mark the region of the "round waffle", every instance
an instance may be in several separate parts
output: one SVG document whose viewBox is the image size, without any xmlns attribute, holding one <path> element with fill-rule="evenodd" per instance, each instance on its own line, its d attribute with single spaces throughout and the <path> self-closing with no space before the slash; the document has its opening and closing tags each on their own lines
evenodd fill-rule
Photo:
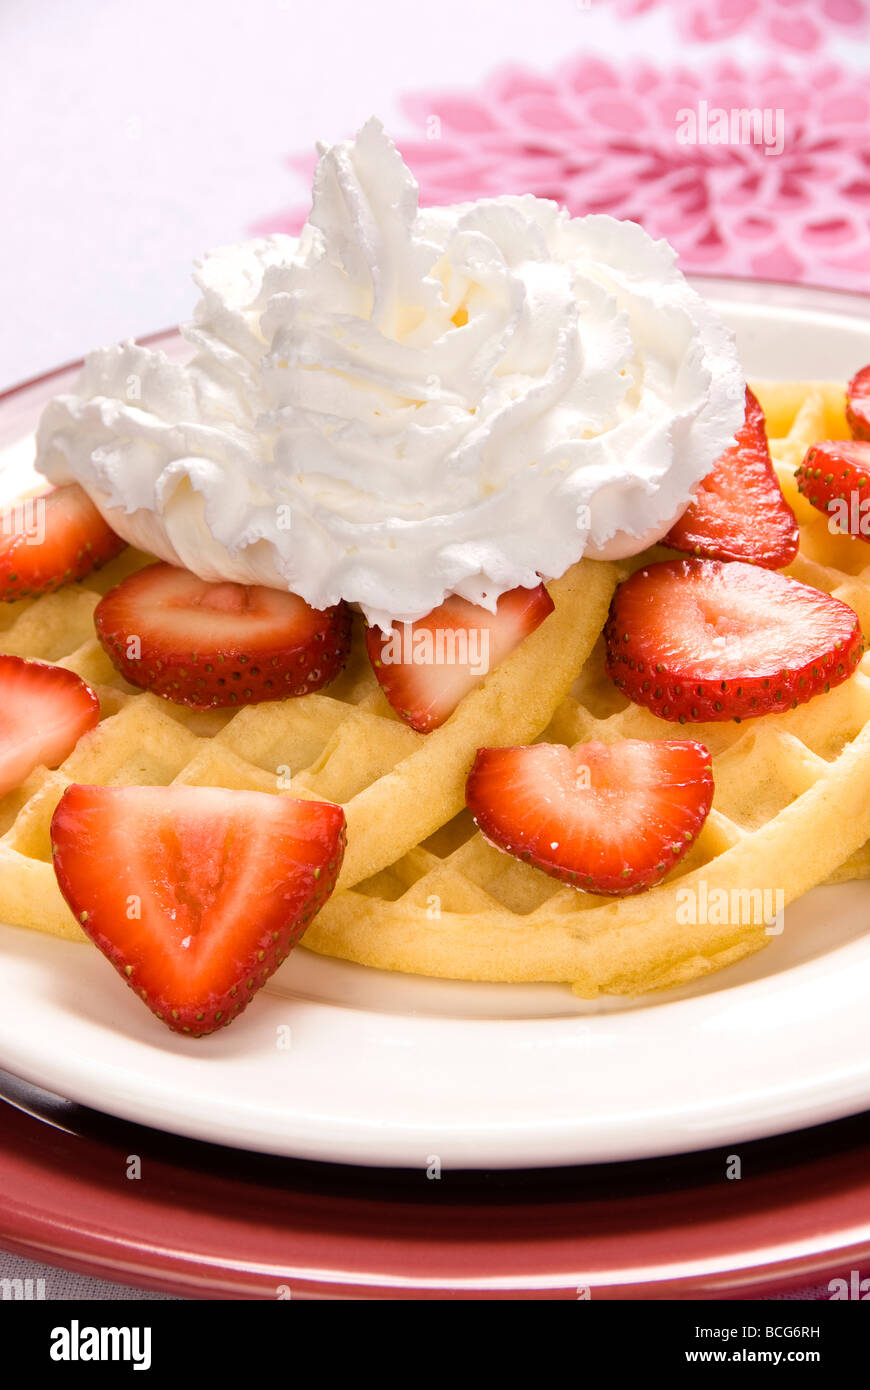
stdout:
<svg viewBox="0 0 870 1390">
<path fill-rule="evenodd" d="M 658 546 L 621 568 L 584 561 L 550 586 L 556 609 L 433 734 L 419 735 L 396 716 L 374 678 L 358 631 L 349 665 L 338 681 L 319 694 L 232 711 L 196 712 L 133 689 L 114 670 L 94 636 L 92 612 L 101 594 L 149 558 L 129 551 L 96 576 L 41 599 L 8 605 L 0 615 L 0 651 L 67 665 L 92 684 L 101 698 L 102 720 L 57 771 L 39 770 L 0 803 L 0 920 L 76 938 L 83 936 L 58 892 L 51 864 L 49 826 L 54 807 L 68 783 L 167 784 L 176 781 L 337 800 L 348 817 L 348 849 L 338 889 L 305 934 L 308 949 L 383 968 L 468 980 L 571 982 L 577 994 L 634 993 L 681 984 L 761 949 L 782 926 L 782 906 L 818 883 L 870 876 L 870 798 L 870 654 L 846 683 L 794 710 L 737 723 L 692 724 L 691 734 L 712 751 L 715 788 L 713 810 L 689 854 L 662 885 L 646 893 L 617 900 L 584 894 L 489 846 L 463 808 L 465 777 L 478 747 L 546 740 L 568 743 L 675 737 L 675 726 L 628 702 L 606 677 L 600 633 L 615 583 L 631 569 L 670 554 Z M 811 442 L 848 436 L 842 387 L 820 383 L 757 384 L 780 482 L 800 525 L 800 551 L 786 572 L 847 602 L 870 632 L 870 567 L 864 541 L 832 535 L 826 518 L 798 494 L 793 473 Z"/>
</svg>

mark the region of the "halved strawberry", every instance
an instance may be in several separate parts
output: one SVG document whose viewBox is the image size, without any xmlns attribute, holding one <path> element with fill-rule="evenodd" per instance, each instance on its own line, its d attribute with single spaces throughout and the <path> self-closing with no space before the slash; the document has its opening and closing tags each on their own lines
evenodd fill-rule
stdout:
<svg viewBox="0 0 870 1390">
<path fill-rule="evenodd" d="M 753 566 L 702 559 L 690 559 L 656 564 L 638 571 L 616 589 L 605 629 L 608 674 L 629 699 L 647 707 L 662 719 L 678 722 L 739 719 L 792 708 L 850 677 L 861 654 L 863 642 L 858 616 L 844 602 L 786 576 Z"/>
<path fill-rule="evenodd" d="M 870 440 L 870 365 L 861 368 L 852 378 L 846 389 L 846 418 L 855 439 Z"/>
<path fill-rule="evenodd" d="M 762 407 L 747 386 L 745 422 L 736 435 L 736 443 L 722 455 L 711 472 L 701 483 L 694 499 L 664 539 L 663 544 L 697 555 L 726 560 L 737 560 L 777 569 L 790 563 L 798 550 L 799 532 L 795 518 L 782 493 L 771 460 Z"/>
<path fill-rule="evenodd" d="M 800 492 L 815 507 L 829 516 L 829 524 L 833 532 L 870 540 L 870 442 L 836 440 L 817 443 L 810 447 L 795 474 Z"/>
<path fill-rule="evenodd" d="M 58 804 L 51 825 L 54 869 L 61 892 L 84 930 L 151 1010 L 172 1030 L 201 1037 L 236 1018 L 287 955 L 334 888 L 344 853 L 345 817 L 340 806 L 262 793 L 183 785 L 118 787 L 71 785 Z"/>
<path fill-rule="evenodd" d="M 5 509 L 0 517 L 0 600 L 11 601 L 52 592 L 67 582 L 81 579 L 116 556 L 127 543 L 110 529 L 83 489 L 75 483 L 34 498 L 26 498 Z"/>
<path fill-rule="evenodd" d="M 553 602 L 542 583 L 535 588 L 516 588 L 499 597 L 495 615 L 453 594 L 428 615 L 412 624 L 398 624 L 385 632 L 377 627 L 369 628 L 366 635 L 367 649 L 376 676 L 393 708 L 415 729 L 426 734 L 443 724 L 464 697 L 553 611 Z"/>
<path fill-rule="evenodd" d="M 601 894 L 635 894 L 657 884 L 684 855 L 706 820 L 712 801 L 713 783 L 708 750 L 692 741 L 647 741 L 629 739 L 610 746 L 596 741 L 569 747 L 551 744 L 479 749 L 466 786 L 466 801 L 484 835 L 501 849 L 580 889 Z"/>
<path fill-rule="evenodd" d="M 37 766 L 57 767 L 74 749 L 80 737 L 98 723 L 100 710 L 97 695 L 77 674 L 64 668 L 10 655 L 0 655 L 0 796 L 19 786 Z"/>
<path fill-rule="evenodd" d="M 321 689 L 338 675 L 348 659 L 351 637 L 351 612 L 345 604 L 316 611 L 295 594 L 259 586 L 206 582 L 184 570 L 160 562 L 134 573 L 104 597 L 94 611 L 98 638 L 119 671 L 129 682 L 172 701 L 200 709 L 249 704 L 303 695 Z"/>
</svg>

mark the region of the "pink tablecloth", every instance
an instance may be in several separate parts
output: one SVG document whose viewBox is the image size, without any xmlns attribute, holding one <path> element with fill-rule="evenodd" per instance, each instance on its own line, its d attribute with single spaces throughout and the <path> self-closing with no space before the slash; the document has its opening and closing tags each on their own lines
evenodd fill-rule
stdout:
<svg viewBox="0 0 870 1390">
<path fill-rule="evenodd" d="M 440 89 L 409 93 L 401 101 L 411 130 L 395 132 L 402 152 L 421 184 L 421 202 L 438 204 L 503 193 L 531 192 L 559 201 L 576 214 L 599 211 L 634 220 L 677 247 L 684 270 L 785 280 L 850 289 L 870 289 L 870 97 L 865 76 L 870 57 L 870 0 L 650 0 L 597 0 L 577 51 L 546 70 L 505 62 L 469 89 Z M 615 58 L 625 26 L 649 24 L 654 18 L 674 28 L 664 45 L 660 26 L 648 60 Z M 307 200 L 256 220 L 255 231 L 297 230 L 309 210 Z M 310 182 L 314 151 L 290 155 L 289 164 Z M 835 56 L 848 39 L 851 65 Z"/>
</svg>

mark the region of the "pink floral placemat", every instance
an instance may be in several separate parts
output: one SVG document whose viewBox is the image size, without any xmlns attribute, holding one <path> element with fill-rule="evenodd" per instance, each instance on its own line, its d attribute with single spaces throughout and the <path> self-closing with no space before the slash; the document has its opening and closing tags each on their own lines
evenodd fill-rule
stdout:
<svg viewBox="0 0 870 1390">
<path fill-rule="evenodd" d="M 865 38 L 870 12 L 869 0 L 615 0 L 623 15 L 637 16 L 658 8 L 671 10 L 685 39 L 704 43 L 719 42 L 743 35 L 755 37 L 771 46 L 798 53 L 814 52 L 825 46 L 829 36 L 838 34 L 859 40 Z"/>
<path fill-rule="evenodd" d="M 653 235 L 671 240 L 685 270 L 777 279 L 859 290 L 870 290 L 870 99 L 865 61 L 870 60 L 870 0 L 595 0 L 596 15 L 583 50 L 548 71 L 535 71 L 516 63 L 491 71 L 474 90 L 423 91 L 401 99 L 411 133 L 392 132 L 420 184 L 422 203 L 437 204 L 508 192 L 533 192 L 564 204 L 575 215 L 599 211 L 638 221 Z M 663 59 L 614 61 L 619 27 L 650 22 L 672 28 Z M 257 221 L 255 231 L 297 231 L 308 213 L 307 201 Z M 310 185 L 314 151 L 290 157 L 289 164 Z M 841 53 L 846 40 L 855 61 L 846 64 Z"/>
</svg>

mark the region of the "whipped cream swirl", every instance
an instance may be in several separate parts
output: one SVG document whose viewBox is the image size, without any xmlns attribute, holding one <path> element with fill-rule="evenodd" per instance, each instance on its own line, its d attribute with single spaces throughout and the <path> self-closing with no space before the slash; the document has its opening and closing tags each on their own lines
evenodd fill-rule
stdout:
<svg viewBox="0 0 870 1390">
<path fill-rule="evenodd" d="M 131 343 L 90 353 L 74 391 L 50 403 L 39 426 L 37 467 L 54 483 L 80 482 L 113 528 L 133 544 L 202 577 L 290 589 L 319 609 L 345 598 L 380 625 L 419 618 L 453 592 L 492 610 L 501 592 L 560 575 L 583 554 L 610 559 L 638 552 L 666 532 L 743 421 L 744 383 L 732 337 L 677 269 L 673 250 L 635 225 L 596 215 L 573 219 L 554 203 L 526 194 L 420 211 L 416 183 L 378 122 L 371 120 L 353 141 L 320 151 L 311 215 L 299 239 L 277 235 L 213 252 L 197 270 L 202 297 L 184 334 L 195 354 L 186 365 Z"/>
</svg>

